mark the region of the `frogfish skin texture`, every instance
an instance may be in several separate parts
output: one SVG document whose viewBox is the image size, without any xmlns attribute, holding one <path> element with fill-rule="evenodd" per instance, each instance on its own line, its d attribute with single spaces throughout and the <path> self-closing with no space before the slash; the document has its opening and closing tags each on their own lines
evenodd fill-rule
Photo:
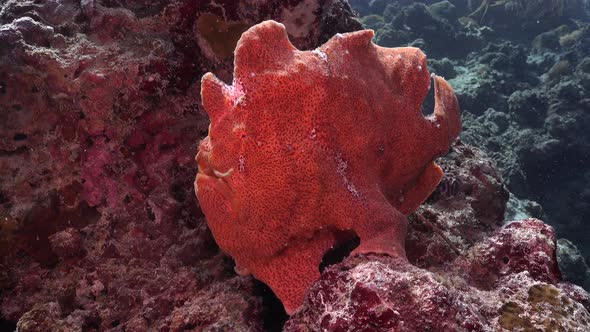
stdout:
<svg viewBox="0 0 590 332">
<path fill-rule="evenodd" d="M 289 315 L 299 308 L 309 287 L 320 277 L 319 266 L 325 253 L 347 237 L 342 234 L 354 234 L 360 238 L 360 244 L 352 253 L 382 253 L 405 258 L 406 215 L 414 211 L 434 190 L 443 175 L 433 160 L 446 153 L 461 131 L 459 106 L 451 87 L 443 78 L 428 73 L 425 56 L 418 48 L 384 48 L 371 43 L 374 31 L 368 30 L 336 35 L 325 44 L 313 51 L 300 51 L 289 42 L 284 25 L 272 21 L 266 21 L 252 27 L 243 34 L 235 50 L 235 71 L 232 85 L 227 85 L 210 73 L 203 75 L 201 93 L 203 105 L 211 120 L 208 136 L 201 143 L 196 158 L 199 168 L 195 184 L 198 199 L 214 237 L 222 250 L 234 258 L 238 274 L 251 274 L 268 285 L 282 302 Z M 421 106 L 433 78 L 435 94 L 434 114 L 422 116 Z"/>
</svg>

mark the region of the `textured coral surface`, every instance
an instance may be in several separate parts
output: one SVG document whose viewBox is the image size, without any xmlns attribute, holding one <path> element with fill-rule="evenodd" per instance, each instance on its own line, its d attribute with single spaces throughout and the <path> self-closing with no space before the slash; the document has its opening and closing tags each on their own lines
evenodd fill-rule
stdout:
<svg viewBox="0 0 590 332">
<path fill-rule="evenodd" d="M 290 43 L 284 26 L 274 21 L 266 21 L 251 28 L 242 35 L 235 52 L 235 68 L 233 84 L 229 87 L 209 73 L 203 77 L 201 94 L 204 107 L 211 119 L 209 135 L 201 144 L 197 157 L 199 172 L 196 181 L 197 194 L 211 230 L 221 248 L 234 258 L 239 272 L 250 273 L 270 286 L 290 313 L 299 307 L 308 288 L 319 276 L 319 265 L 325 253 L 340 241 L 348 230 L 361 239 L 354 253 L 376 252 L 405 257 L 406 215 L 416 209 L 432 192 L 442 177 L 442 171 L 432 160 L 448 151 L 450 143 L 458 136 L 461 127 L 458 103 L 449 85 L 442 78 L 434 76 L 436 106 L 434 114 L 425 118 L 420 110 L 431 83 L 424 54 L 417 48 L 381 48 L 372 43 L 373 32 L 368 30 L 338 35 L 314 51 L 299 51 Z"/>
</svg>

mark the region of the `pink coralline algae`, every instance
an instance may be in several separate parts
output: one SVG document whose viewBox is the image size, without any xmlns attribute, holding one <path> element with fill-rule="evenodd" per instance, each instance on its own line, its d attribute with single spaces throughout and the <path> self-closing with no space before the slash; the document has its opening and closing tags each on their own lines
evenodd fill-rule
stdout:
<svg viewBox="0 0 590 332">
<path fill-rule="evenodd" d="M 71 257 L 75 256 L 81 252 L 81 243 L 82 239 L 80 233 L 75 228 L 69 228 L 65 230 L 54 234 L 49 237 L 50 242 L 52 251 L 56 253 L 57 256 L 62 257 Z"/>
<path fill-rule="evenodd" d="M 486 239 L 470 248 L 467 254 L 455 260 L 452 268 L 465 275 L 469 282 L 482 289 L 492 289 L 500 279 L 506 276 L 526 273 L 533 279 L 537 281 L 552 284 L 557 283 L 560 279 L 555 253 L 556 240 L 554 232 L 551 227 L 536 219 L 529 219 L 521 221 L 508 223 L 493 234 L 492 238 Z"/>
</svg>

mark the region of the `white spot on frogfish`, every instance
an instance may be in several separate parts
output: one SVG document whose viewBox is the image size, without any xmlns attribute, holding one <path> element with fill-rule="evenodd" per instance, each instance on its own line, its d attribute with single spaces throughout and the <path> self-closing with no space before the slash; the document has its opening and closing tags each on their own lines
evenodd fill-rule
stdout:
<svg viewBox="0 0 590 332">
<path fill-rule="evenodd" d="M 344 185 L 351 194 L 352 196 L 356 198 L 360 198 L 361 194 L 360 193 L 352 182 L 348 179 L 347 174 L 348 165 L 345 160 L 343 160 L 341 155 L 339 152 L 336 156 L 337 168 L 337 173 L 342 177 Z"/>
<path fill-rule="evenodd" d="M 326 53 L 325 53 L 318 48 L 317 48 L 311 52 L 315 54 L 322 60 L 322 61 L 327 62 L 327 57 Z"/>
<path fill-rule="evenodd" d="M 316 129 L 314 128 L 313 128 L 310 133 L 309 136 L 309 138 L 313 140 L 314 139 L 317 137 Z"/>
</svg>

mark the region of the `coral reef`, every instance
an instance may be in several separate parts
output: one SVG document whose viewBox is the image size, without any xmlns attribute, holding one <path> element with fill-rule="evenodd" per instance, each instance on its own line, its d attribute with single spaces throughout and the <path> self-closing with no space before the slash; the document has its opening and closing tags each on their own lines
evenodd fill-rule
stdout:
<svg viewBox="0 0 590 332">
<path fill-rule="evenodd" d="M 425 55 L 416 48 L 381 48 L 371 43 L 373 32 L 368 30 L 338 35 L 313 51 L 298 51 L 289 41 L 284 26 L 274 21 L 266 21 L 251 28 L 242 35 L 235 52 L 235 69 L 233 83 L 230 87 L 209 73 L 203 77 L 201 94 L 204 107 L 211 120 L 209 136 L 202 141 L 196 158 L 199 165 L 195 186 L 199 201 L 215 238 L 220 247 L 234 258 L 238 274 L 251 274 L 271 287 L 283 303 L 289 315 L 298 308 L 308 288 L 319 276 L 318 267 L 326 251 L 342 242 L 345 233 L 360 237 L 355 253 L 378 252 L 404 257 L 405 215 L 411 213 L 432 193 L 442 176 L 442 170 L 432 161 L 447 151 L 460 132 L 461 125 L 458 105 L 452 89 L 444 79 L 434 75 L 435 105 L 433 115 L 425 118 L 419 110 L 430 87 L 431 75 L 427 72 Z"/>
<path fill-rule="evenodd" d="M 259 287 L 251 278 L 235 277 L 232 264 L 218 251 L 194 196 L 192 181 L 197 171 L 193 158 L 199 142 L 207 132 L 208 120 L 200 105 L 200 78 L 206 70 L 231 80 L 232 58 L 212 47 L 227 35 L 203 35 L 203 22 L 212 17 L 223 18 L 217 27 L 251 26 L 269 17 L 285 22 L 294 44 L 303 49 L 313 48 L 333 34 L 360 29 L 347 4 L 339 1 L 257 1 L 255 7 L 244 1 L 128 1 L 92 0 L 0 1 L 0 230 L 0 328 L 28 330 L 127 330 L 144 331 L 148 328 L 166 330 L 199 329 L 264 330 Z"/>
<path fill-rule="evenodd" d="M 453 260 L 461 253 L 488 236 L 502 224 L 505 209 L 509 194 L 505 187 L 499 174 L 491 161 L 478 149 L 464 144 L 460 141 L 453 145 L 448 155 L 440 159 L 439 163 L 445 174 L 440 184 L 426 202 L 413 214 L 409 216 L 408 233 L 406 240 L 406 250 L 409 261 L 419 267 L 442 267 Z"/>
<path fill-rule="evenodd" d="M 534 41 L 535 49 L 518 48 L 523 60 L 518 64 L 507 64 L 506 68 L 519 68 L 525 74 L 519 75 L 501 67 L 490 69 L 495 82 L 512 82 L 497 86 L 489 86 L 496 92 L 478 92 L 471 83 L 461 77 L 451 80 L 466 111 L 463 119 L 465 124 L 464 141 L 484 146 L 498 164 L 511 191 L 520 196 L 540 203 L 546 215 L 546 220 L 552 223 L 560 235 L 576 242 L 583 251 L 588 251 L 585 238 L 590 229 L 583 221 L 590 212 L 586 203 L 588 176 L 586 169 L 590 161 L 587 157 L 590 146 L 590 137 L 585 129 L 590 123 L 590 119 L 584 110 L 587 103 L 588 73 L 583 70 L 586 54 L 571 51 L 582 45 L 588 45 L 588 32 L 584 32 L 576 47 L 560 47 L 558 40 L 564 29 L 557 29 Z M 475 63 L 489 56 L 499 60 L 507 55 L 472 55 Z M 490 101 L 491 108 L 485 110 L 477 109 L 482 100 Z M 560 50 L 555 52 L 546 48 L 552 46 L 551 38 Z M 477 66 L 467 65 L 472 71 Z M 563 171 L 554 165 L 563 165 Z M 535 75 L 542 79 L 530 79 Z M 517 54 L 508 50 L 508 54 Z M 471 93 L 464 92 L 471 89 Z"/>
<path fill-rule="evenodd" d="M 559 239 L 557 242 L 557 248 L 556 253 L 560 271 L 564 280 L 582 286 L 586 289 L 590 289 L 590 268 L 586 262 L 586 261 L 576 246 L 570 241 L 566 239 Z"/>
<path fill-rule="evenodd" d="M 376 30 L 376 43 L 385 46 L 413 45 L 424 46 L 429 56 L 429 66 L 431 70 L 446 77 L 454 89 L 462 109 L 463 130 L 461 139 L 466 143 L 483 148 L 497 165 L 509 191 L 513 194 L 507 212 L 508 220 L 514 218 L 537 217 L 555 226 L 558 236 L 571 240 L 579 249 L 583 256 L 589 256 L 590 248 L 586 238 L 590 231 L 587 221 L 590 211 L 587 198 L 589 192 L 590 138 L 588 130 L 590 118 L 587 113 L 590 82 L 590 28 L 588 21 L 590 10 L 588 1 L 426 1 L 351 1 L 354 9 L 360 12 L 362 23 Z M 482 4 L 487 4 L 488 9 L 484 16 L 471 15 Z M 431 106 L 427 98 L 425 110 Z"/>
</svg>

